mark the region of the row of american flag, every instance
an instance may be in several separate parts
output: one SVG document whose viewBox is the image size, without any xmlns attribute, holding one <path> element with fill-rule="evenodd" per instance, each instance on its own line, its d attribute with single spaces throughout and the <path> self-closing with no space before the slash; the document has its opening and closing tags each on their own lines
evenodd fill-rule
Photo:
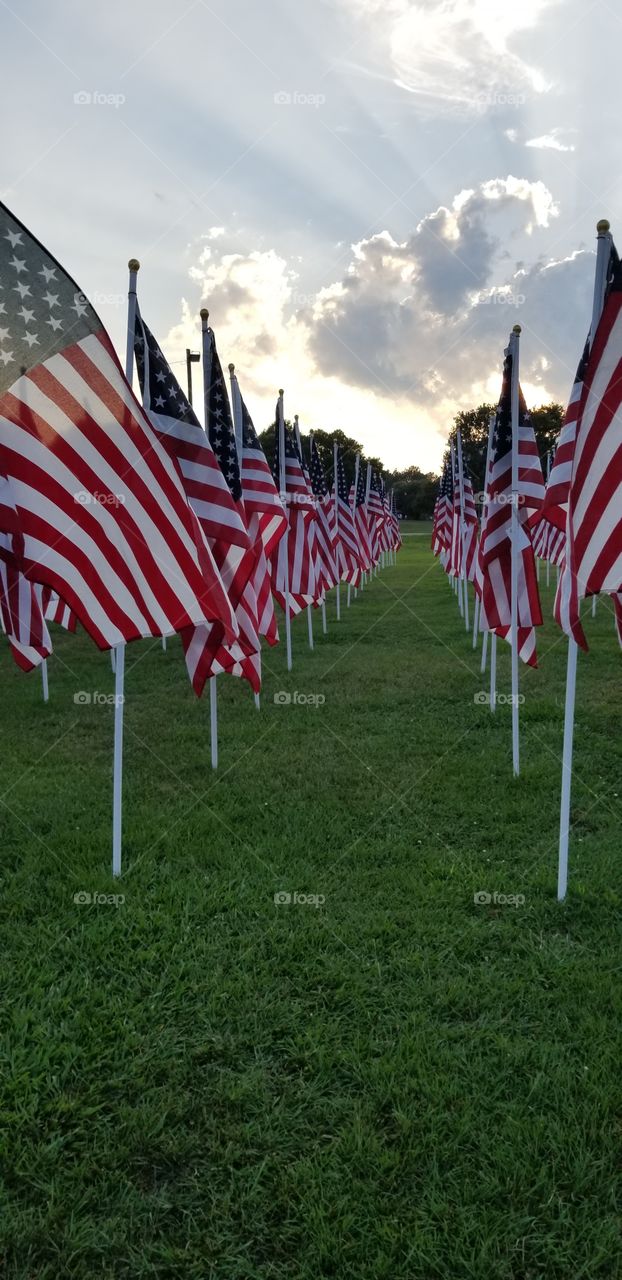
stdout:
<svg viewBox="0 0 622 1280">
<path fill-rule="evenodd" d="M 100 648 L 112 648 L 140 638 L 180 634 L 191 684 L 199 696 L 209 679 L 224 672 L 244 678 L 257 694 L 261 686 L 261 647 L 279 641 L 275 601 L 290 615 L 323 605 L 328 592 L 343 582 L 357 588 L 385 556 L 400 546 L 399 522 L 381 476 L 357 459 L 355 484 L 347 488 L 342 453 L 336 446 L 332 489 L 313 436 L 305 456 L 298 425 L 291 432 L 284 421 L 282 393 L 277 404 L 276 457 L 271 470 L 230 364 L 227 385 L 206 311 L 202 312 L 205 429 L 187 399 L 130 290 L 131 328 L 125 374 L 99 317 L 65 270 L 5 206 L 0 206 L 0 618 L 16 662 L 28 671 L 51 655 L 50 619 L 73 631 L 79 622 Z M 140 387 L 142 404 L 131 389 L 134 360 Z"/>
<path fill-rule="evenodd" d="M 519 383 L 518 353 L 520 328 L 516 325 L 504 358 L 500 399 L 490 424 L 480 520 L 471 480 L 462 462 L 460 434 L 444 466 L 434 512 L 432 547 L 455 588 L 468 629 L 468 582 L 475 592 L 474 646 L 478 632 L 483 632 L 482 672 L 485 668 L 487 640 L 491 636 L 491 711 L 495 703 L 495 649 L 497 635 L 513 644 L 513 659 L 536 667 L 536 629 L 543 621 L 538 582 L 538 558 L 558 567 L 554 617 L 569 639 L 562 775 L 558 883 L 558 898 L 566 895 L 577 647 L 589 649 L 581 620 L 581 601 L 599 595 L 610 598 L 621 646 L 622 636 L 622 268 L 607 221 L 599 222 L 592 317 L 557 446 L 549 460 L 546 482 L 533 429 Z M 515 774 L 518 770 L 518 678 L 512 687 Z"/>
</svg>

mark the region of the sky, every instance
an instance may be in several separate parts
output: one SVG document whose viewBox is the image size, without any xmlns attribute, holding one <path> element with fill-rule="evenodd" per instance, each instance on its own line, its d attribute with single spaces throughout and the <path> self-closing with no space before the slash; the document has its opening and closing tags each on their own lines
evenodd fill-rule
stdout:
<svg viewBox="0 0 622 1280">
<path fill-rule="evenodd" d="M 521 379 L 529 405 L 566 399 L 590 321 L 596 221 L 609 217 L 614 235 L 622 199 L 622 89 L 617 65 L 622 11 L 600 0 L 525 0 L 514 7 L 497 0 L 322 0 L 296 4 L 282 0 L 136 0 L 85 6 L 83 0 L 0 2 L 3 52 L 3 200 L 69 271 L 95 304 L 121 355 L 125 349 L 127 258 L 140 259 L 138 290 L 142 313 L 183 383 L 185 347 L 199 348 L 199 308 L 207 305 L 223 365 L 233 360 L 248 407 L 260 431 L 272 420 L 277 389 L 284 386 L 286 416 L 298 413 L 303 430 L 340 427 L 390 467 L 438 468 L 455 411 L 498 398 L 503 350 L 513 324 L 521 324 Z"/>
</svg>

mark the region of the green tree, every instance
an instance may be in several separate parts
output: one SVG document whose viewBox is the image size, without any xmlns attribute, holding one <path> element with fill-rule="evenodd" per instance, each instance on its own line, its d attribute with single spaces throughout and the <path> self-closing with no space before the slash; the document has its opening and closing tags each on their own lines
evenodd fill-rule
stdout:
<svg viewBox="0 0 622 1280">
<path fill-rule="evenodd" d="M 425 473 L 415 466 L 411 466 L 404 470 L 390 472 L 386 478 L 387 487 L 394 490 L 396 510 L 403 517 L 417 520 L 431 518 L 438 489 L 439 477 L 432 473 Z"/>
<path fill-rule="evenodd" d="M 495 406 L 485 403 L 471 410 L 461 410 L 455 415 L 454 424 L 449 434 L 448 447 L 443 460 L 449 456 L 449 446 L 456 443 L 457 429 L 461 432 L 463 458 L 466 470 L 471 478 L 475 493 L 483 493 L 484 487 L 488 432 L 490 417 L 495 413 Z M 547 454 L 558 438 L 563 423 L 564 413 L 563 407 L 559 403 L 552 402 L 530 410 L 530 416 L 545 476 Z"/>
<path fill-rule="evenodd" d="M 348 485 L 354 480 L 356 454 L 361 453 L 361 466 L 366 470 L 368 461 L 380 474 L 385 471 L 380 459 L 366 455 L 360 442 L 338 429 L 327 431 L 317 429 L 313 434 L 326 475 L 332 477 L 334 450 L 334 442 L 340 446 Z M 275 444 L 275 424 L 273 423 L 260 434 L 260 440 L 269 463 L 272 467 L 274 458 Z M 300 431 L 305 458 L 308 458 L 308 450 L 309 432 Z M 286 427 L 292 432 L 293 424 L 286 419 Z"/>
</svg>

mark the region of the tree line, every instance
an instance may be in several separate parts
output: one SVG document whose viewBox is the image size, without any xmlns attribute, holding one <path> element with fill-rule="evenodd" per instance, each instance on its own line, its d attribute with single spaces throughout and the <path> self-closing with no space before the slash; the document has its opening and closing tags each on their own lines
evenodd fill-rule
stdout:
<svg viewBox="0 0 622 1280">
<path fill-rule="evenodd" d="M 353 484 L 356 454 L 361 453 L 361 465 L 365 471 L 368 463 L 383 476 L 387 490 L 394 490 L 396 509 L 399 515 L 405 518 L 417 520 L 431 519 L 438 490 L 440 475 L 434 472 L 425 472 L 415 465 L 401 470 L 388 470 L 377 456 L 367 455 L 359 442 L 338 429 L 330 431 L 317 430 L 313 433 L 327 477 L 332 477 L 334 442 L 340 446 L 348 485 Z M 483 493 L 489 422 L 497 407 L 484 403 L 473 409 L 460 411 L 455 415 L 443 461 L 449 456 L 451 444 L 456 442 L 456 433 L 460 429 L 464 464 L 476 494 Z M 564 409 L 559 403 L 550 403 L 529 411 L 545 475 L 547 455 L 559 436 L 564 416 Z M 270 466 L 274 460 L 275 427 L 273 423 L 259 436 Z M 307 457 L 308 433 L 300 432 Z M 286 426 L 293 431 L 293 424 L 287 420 Z"/>
</svg>

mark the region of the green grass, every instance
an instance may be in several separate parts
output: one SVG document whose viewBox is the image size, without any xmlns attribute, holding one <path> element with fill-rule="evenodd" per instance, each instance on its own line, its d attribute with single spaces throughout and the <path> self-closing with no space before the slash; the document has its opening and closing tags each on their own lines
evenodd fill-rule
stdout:
<svg viewBox="0 0 622 1280">
<path fill-rule="evenodd" d="M 261 714 L 239 681 L 220 681 L 220 770 L 209 770 L 209 706 L 192 698 L 178 643 L 133 645 L 127 656 L 123 878 L 113 885 L 110 874 L 112 708 L 73 703 L 77 690 L 112 692 L 110 662 L 83 638 L 56 633 L 48 706 L 42 705 L 39 677 L 19 674 L 3 652 L 2 845 L 4 1175 L 0 1255 L 7 1280 L 320 1280 L 578 1280 L 621 1276 L 616 1170 L 619 1147 L 620 982 L 618 949 L 622 698 L 619 654 L 610 613 L 602 605 L 587 627 L 594 648 L 579 664 L 570 892 L 564 906 L 555 899 L 565 648 L 551 619 L 553 588 L 543 591 L 547 621 L 540 640 L 541 669 L 521 673 L 522 776 L 512 781 L 509 705 L 492 714 L 473 699 L 486 686 L 451 592 L 425 537 L 408 537 L 397 565 L 378 577 L 336 624 L 329 604 L 329 634 L 308 653 L 304 617 L 294 624 L 294 672 L 286 675 L 282 649 L 268 654 Z M 324 694 L 323 706 L 275 705 L 278 690 Z M 475 905 L 477 890 L 524 895 L 524 905 Z M 124 894 L 121 905 L 73 903 L 80 891 Z M 274 905 L 278 892 L 321 895 L 323 904 Z M 499 688 L 509 690 L 509 648 L 499 645 Z"/>
</svg>

